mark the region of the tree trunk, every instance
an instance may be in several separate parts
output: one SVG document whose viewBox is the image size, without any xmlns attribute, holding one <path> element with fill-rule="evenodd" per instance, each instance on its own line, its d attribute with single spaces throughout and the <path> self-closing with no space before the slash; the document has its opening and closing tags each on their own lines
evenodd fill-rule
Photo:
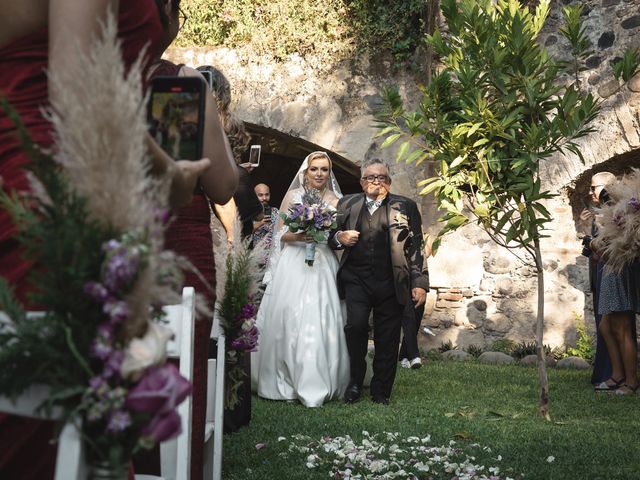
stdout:
<svg viewBox="0 0 640 480">
<path fill-rule="evenodd" d="M 546 356 L 544 350 L 543 336 L 544 328 L 544 272 L 539 239 L 534 239 L 535 251 L 535 257 L 538 285 L 538 303 L 536 333 L 536 349 L 538 364 L 539 381 L 540 385 L 539 408 L 540 415 L 550 421 L 549 406 L 549 393 L 548 380 L 546 366 Z"/>
<path fill-rule="evenodd" d="M 424 19 L 425 25 L 425 30 L 427 34 L 433 34 L 437 26 L 437 21 L 440 9 L 439 0 L 428 0 L 426 3 L 425 15 Z M 427 45 L 426 52 L 425 79 L 425 84 L 429 84 L 431 80 L 433 71 L 435 70 L 434 51 L 433 47 L 431 45 Z"/>
</svg>

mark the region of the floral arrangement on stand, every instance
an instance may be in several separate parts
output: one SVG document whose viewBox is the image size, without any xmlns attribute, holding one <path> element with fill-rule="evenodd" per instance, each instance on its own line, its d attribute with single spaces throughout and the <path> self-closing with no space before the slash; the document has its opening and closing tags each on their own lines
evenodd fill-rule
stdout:
<svg viewBox="0 0 640 480">
<path fill-rule="evenodd" d="M 618 272 L 622 271 L 624 267 L 640 260 L 640 170 L 634 168 L 631 173 L 627 174 L 618 183 L 608 186 L 607 190 L 612 200 L 598 209 L 597 221 L 599 228 L 598 236 L 594 239 L 595 247 L 603 249 L 604 256 L 607 266 Z"/>
<path fill-rule="evenodd" d="M 247 378 L 245 368 L 245 355 L 257 351 L 259 334 L 256 322 L 259 289 L 262 278 L 267 250 L 263 241 L 251 248 L 249 238 L 242 240 L 240 223 L 237 218 L 234 224 L 234 242 L 222 241 L 220 247 L 215 256 L 216 268 L 216 294 L 217 298 L 216 313 L 226 337 L 225 380 L 225 408 L 232 410 L 243 400 L 239 390 Z"/>
<path fill-rule="evenodd" d="M 34 302 L 46 310 L 42 316 L 31 318 L 13 297 L 10 285 L 0 277 L 0 309 L 11 319 L 0 324 L 0 392 L 15 397 L 33 385 L 44 384 L 51 392 L 41 409 L 59 408 L 63 413 L 62 423 L 73 421 L 79 426 L 86 445 L 88 464 L 110 468 L 124 479 L 132 453 L 178 435 L 182 429 L 175 407 L 189 395 L 192 386 L 181 376 L 175 366 L 165 363 L 167 342 L 172 334 L 161 322 L 163 304 L 180 302 L 177 287 L 182 283 L 179 257 L 163 249 L 163 235 L 169 215 L 166 209 L 167 187 L 150 179 L 144 139 L 147 127 L 140 66 L 135 64 L 126 76 L 113 16 L 104 25 L 101 38 L 93 44 L 89 55 L 77 55 L 77 64 L 62 71 L 51 69 L 49 75 L 50 90 L 58 93 L 48 113 L 56 137 L 52 152 L 43 152 L 33 142 L 17 114 L 6 99 L 0 98 L 0 105 L 15 122 L 21 145 L 32 161 L 27 167 L 32 193 L 0 193 L 0 205 L 9 211 L 19 232 L 17 238 L 33 265 L 30 278 Z"/>
<path fill-rule="evenodd" d="M 327 240 L 329 231 L 338 227 L 336 222 L 337 216 L 337 210 L 322 200 L 321 192 L 314 189 L 307 189 L 302 196 L 301 201 L 292 204 L 286 213 L 280 213 L 284 223 L 288 228 L 290 232 L 298 233 L 302 232 L 311 237 L 313 241 L 306 244 L 305 263 L 310 266 L 314 264 L 316 244 Z"/>
</svg>

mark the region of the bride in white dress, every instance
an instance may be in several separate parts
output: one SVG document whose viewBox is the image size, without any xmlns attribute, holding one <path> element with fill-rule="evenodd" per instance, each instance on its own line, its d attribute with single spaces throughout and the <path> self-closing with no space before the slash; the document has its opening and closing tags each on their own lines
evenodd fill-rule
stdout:
<svg viewBox="0 0 640 480">
<path fill-rule="evenodd" d="M 317 407 L 334 398 L 340 398 L 345 391 L 349 378 L 349 358 L 343 330 L 344 319 L 336 284 L 337 260 L 334 253 L 325 242 L 317 244 L 313 267 L 305 263 L 305 233 L 290 232 L 280 219 L 276 226 L 268 268 L 265 276 L 266 290 L 257 315 L 257 326 L 260 332 L 258 351 L 252 354 L 252 387 L 260 397 L 276 400 L 298 400 L 307 407 Z M 300 203 L 305 190 L 314 189 L 320 192 L 325 203 L 335 207 L 341 194 L 331 168 L 331 161 L 325 152 L 314 152 L 306 157 L 284 199 L 280 208 L 285 214 L 292 203 Z"/>
</svg>

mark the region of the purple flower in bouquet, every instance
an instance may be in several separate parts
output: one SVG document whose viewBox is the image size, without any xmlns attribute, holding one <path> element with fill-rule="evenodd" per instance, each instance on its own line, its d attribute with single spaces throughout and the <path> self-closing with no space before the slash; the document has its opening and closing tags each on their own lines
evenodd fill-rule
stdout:
<svg viewBox="0 0 640 480">
<path fill-rule="evenodd" d="M 251 303 L 246 303 L 242 308 L 239 315 L 239 318 L 243 320 L 249 319 L 255 317 L 256 311 L 256 310 L 255 306 Z"/>
<path fill-rule="evenodd" d="M 159 414 L 155 416 L 147 426 L 143 429 L 142 434 L 157 443 L 163 442 L 175 437 L 181 433 L 182 429 L 180 416 L 173 410 L 165 414 Z"/>
<path fill-rule="evenodd" d="M 191 385 L 185 378 L 181 376 L 175 365 L 169 363 L 159 367 L 150 368 L 142 378 L 134 387 L 130 389 L 125 403 L 126 407 L 137 412 L 160 413 L 165 414 L 171 411 L 187 397 L 191 391 Z"/>
<path fill-rule="evenodd" d="M 114 324 L 118 324 L 127 319 L 130 313 L 129 308 L 126 302 L 119 300 L 109 300 L 104 304 L 103 308 L 103 312 L 109 316 L 111 320 Z"/>
<path fill-rule="evenodd" d="M 243 325 L 243 330 L 240 336 L 233 340 L 230 345 L 232 349 L 241 351 L 252 352 L 257 351 L 259 333 L 258 329 L 255 325 L 255 319 L 250 322 L 246 322 Z M 245 329 L 245 324 L 248 327 Z"/>
<path fill-rule="evenodd" d="M 96 301 L 102 303 L 106 302 L 110 296 L 109 291 L 101 283 L 93 281 L 85 282 L 84 288 L 84 292 Z"/>
<path fill-rule="evenodd" d="M 131 418 L 128 412 L 121 410 L 117 410 L 110 413 L 108 423 L 106 428 L 108 432 L 120 432 L 124 430 L 131 425 Z"/>
<path fill-rule="evenodd" d="M 119 372 L 124 356 L 124 352 L 120 350 L 115 350 L 114 348 L 106 360 L 104 367 L 103 373 L 102 375 L 106 378 L 110 378 L 114 373 Z"/>
<path fill-rule="evenodd" d="M 640 201 L 634 197 L 633 197 L 628 201 L 628 205 L 633 208 L 634 211 L 636 212 L 640 211 Z"/>
<path fill-rule="evenodd" d="M 113 351 L 113 348 L 111 344 L 110 338 L 100 335 L 98 335 L 94 340 L 91 349 L 91 356 L 104 361 L 110 356 Z"/>
<path fill-rule="evenodd" d="M 121 247 L 112 253 L 108 254 L 108 258 L 103 275 L 103 280 L 106 287 L 112 292 L 117 292 L 122 288 L 128 286 L 138 272 L 140 257 L 138 249 L 134 248 Z"/>
</svg>

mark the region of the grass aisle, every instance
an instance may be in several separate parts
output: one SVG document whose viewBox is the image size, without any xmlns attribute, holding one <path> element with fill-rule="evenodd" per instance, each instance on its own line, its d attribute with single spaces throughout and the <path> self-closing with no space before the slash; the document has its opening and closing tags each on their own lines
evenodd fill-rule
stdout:
<svg viewBox="0 0 640 480">
<path fill-rule="evenodd" d="M 354 405 L 346 405 L 341 401 L 335 401 L 317 409 L 309 409 L 294 403 L 268 401 L 253 397 L 253 422 L 236 434 L 224 436 L 224 480 L 330 479 L 331 466 L 311 469 L 306 466 L 308 454 L 288 451 L 292 435 L 305 434 L 319 442 L 323 436 L 350 436 L 357 442 L 362 442 L 364 430 L 372 435 L 398 431 L 402 437 L 431 437 L 431 446 L 448 446 L 453 439 L 456 446 L 475 456 L 474 464 L 487 467 L 483 472 L 489 477 L 488 467 L 499 467 L 501 478 L 523 475 L 525 479 L 640 479 L 640 396 L 618 397 L 601 393 L 595 394 L 589 384 L 590 372 L 550 369 L 551 423 L 537 417 L 537 369 L 512 366 L 488 366 L 475 363 L 431 362 L 416 371 L 399 369 L 390 407 L 373 404 L 366 395 L 364 400 Z M 436 478 L 455 478 L 455 473 L 442 476 L 432 475 Z M 431 478 L 427 472 L 418 478 Z M 489 449 L 472 447 L 473 443 Z M 256 444 L 265 444 L 258 450 Z"/>
</svg>

